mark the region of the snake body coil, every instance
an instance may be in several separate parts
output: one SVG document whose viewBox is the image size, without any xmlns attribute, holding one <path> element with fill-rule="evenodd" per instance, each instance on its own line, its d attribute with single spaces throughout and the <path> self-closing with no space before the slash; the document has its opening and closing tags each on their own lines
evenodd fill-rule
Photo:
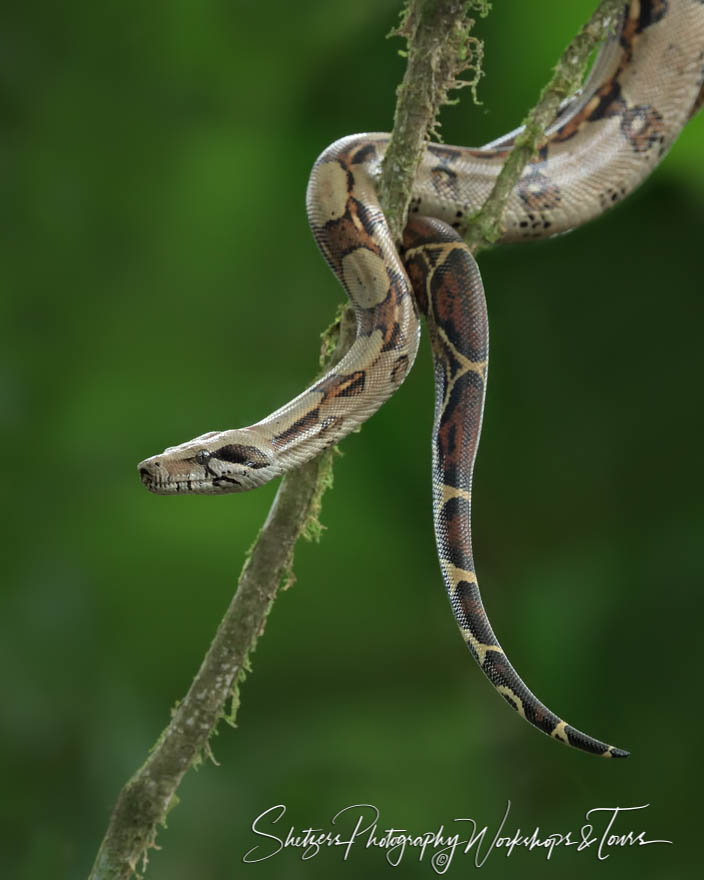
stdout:
<svg viewBox="0 0 704 880">
<path fill-rule="evenodd" d="M 480 434 L 488 357 L 488 329 L 483 291 L 478 269 L 461 236 L 466 222 L 485 201 L 512 145 L 515 132 L 478 149 L 429 144 L 417 176 L 401 255 L 394 246 L 375 191 L 388 134 L 363 134 L 343 138 L 326 149 L 314 165 L 307 192 L 308 217 L 316 241 L 356 310 L 357 332 L 354 344 L 340 363 L 306 391 L 258 423 L 242 429 L 210 432 L 139 463 L 144 486 L 159 494 L 236 492 L 256 487 L 306 461 L 355 429 L 378 409 L 404 380 L 415 358 L 419 339 L 418 311 L 427 316 L 437 377 L 433 453 L 434 520 L 441 568 L 457 623 L 471 652 L 498 692 L 532 725 L 566 744 L 611 758 L 629 754 L 574 729 L 544 706 L 528 689 L 509 662 L 491 628 L 479 592 L 471 549 L 470 510 L 472 471 Z M 685 123 L 702 104 L 704 69 L 704 0 L 631 0 L 624 9 L 616 35 L 604 43 L 580 96 L 565 104 L 534 160 L 527 166 L 508 203 L 503 241 L 550 236 L 573 228 L 600 214 L 635 188 L 661 159 Z"/>
</svg>

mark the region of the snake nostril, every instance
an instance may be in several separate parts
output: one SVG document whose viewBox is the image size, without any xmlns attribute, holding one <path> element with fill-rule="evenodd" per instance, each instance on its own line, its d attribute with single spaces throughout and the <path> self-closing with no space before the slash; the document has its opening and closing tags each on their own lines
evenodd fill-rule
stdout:
<svg viewBox="0 0 704 880">
<path fill-rule="evenodd" d="M 138 464 L 138 471 L 141 482 L 149 488 L 153 484 L 159 481 L 159 477 L 161 469 L 159 461 L 152 459 L 146 459 Z"/>
</svg>

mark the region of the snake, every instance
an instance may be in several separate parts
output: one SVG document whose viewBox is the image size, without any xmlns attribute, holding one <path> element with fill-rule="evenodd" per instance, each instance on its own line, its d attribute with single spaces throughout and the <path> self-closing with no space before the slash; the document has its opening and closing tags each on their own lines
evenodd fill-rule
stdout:
<svg viewBox="0 0 704 880">
<path fill-rule="evenodd" d="M 467 647 L 496 690 L 523 719 L 553 739 L 583 751 L 609 758 L 630 754 L 574 728 L 540 702 L 511 665 L 490 624 L 479 589 L 471 543 L 471 494 L 473 470 L 481 429 L 488 364 L 488 320 L 480 271 L 463 237 L 472 218 L 486 200 L 521 128 L 476 149 L 428 143 L 415 176 L 404 240 L 397 249 L 377 196 L 382 161 L 391 136 L 382 132 L 344 136 L 325 149 L 312 167 L 306 198 L 308 218 L 316 244 L 343 287 L 355 311 L 356 335 L 343 359 L 292 400 L 254 424 L 239 429 L 208 432 L 142 461 L 138 466 L 142 484 L 155 494 L 223 494 L 253 489 L 303 464 L 359 427 L 398 389 L 410 370 L 418 348 L 421 315 L 429 327 L 435 374 L 435 411 L 432 440 L 433 517 L 440 566 L 454 616 Z M 702 105 L 704 93 L 704 0 L 629 0 L 598 52 L 581 90 L 564 103 L 510 195 L 505 210 L 502 243 L 547 237 L 568 231 L 600 215 L 636 188 L 660 161 L 686 123 Z"/>
</svg>

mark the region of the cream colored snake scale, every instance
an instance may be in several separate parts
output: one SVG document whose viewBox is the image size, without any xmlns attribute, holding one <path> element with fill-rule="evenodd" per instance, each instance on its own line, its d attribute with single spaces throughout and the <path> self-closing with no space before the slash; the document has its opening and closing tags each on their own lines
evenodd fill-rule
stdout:
<svg viewBox="0 0 704 880">
<path fill-rule="evenodd" d="M 570 727 L 534 696 L 510 664 L 489 623 L 478 588 L 470 537 L 470 496 L 473 468 L 481 427 L 488 353 L 486 308 L 479 271 L 462 238 L 464 223 L 484 202 L 512 144 L 511 134 L 479 150 L 429 144 L 418 173 L 401 254 L 394 246 L 375 191 L 388 138 L 387 134 L 363 134 L 346 137 L 328 147 L 313 166 L 307 193 L 308 216 L 316 242 L 356 310 L 357 336 L 349 352 L 335 368 L 290 402 L 254 425 L 236 430 L 212 431 L 139 463 L 143 484 L 155 494 L 224 493 L 252 489 L 305 462 L 358 427 L 388 399 L 404 380 L 414 360 L 419 342 L 419 312 L 425 315 L 431 333 L 436 377 L 433 470 L 434 523 L 442 572 L 456 620 L 469 649 L 498 692 L 530 724 L 559 741 L 608 758 L 629 754 Z M 634 189 L 653 169 L 701 103 L 704 66 L 704 0 L 630 0 L 613 37 L 604 42 L 581 94 L 564 106 L 534 160 L 526 168 L 508 203 L 504 241 L 549 236 L 569 230 L 599 215 Z"/>
</svg>

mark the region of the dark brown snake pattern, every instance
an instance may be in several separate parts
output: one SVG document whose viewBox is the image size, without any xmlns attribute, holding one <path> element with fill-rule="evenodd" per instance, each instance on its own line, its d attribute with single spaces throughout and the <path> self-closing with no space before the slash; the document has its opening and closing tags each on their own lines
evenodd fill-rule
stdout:
<svg viewBox="0 0 704 880">
<path fill-rule="evenodd" d="M 434 358 L 436 402 L 432 441 L 433 510 L 438 553 L 443 577 L 455 617 L 468 648 L 495 688 L 520 715 L 546 734 L 585 751 L 611 757 L 625 757 L 628 753 L 591 737 L 565 723 L 535 697 L 507 659 L 491 627 L 480 594 L 472 552 L 471 533 L 471 494 L 474 464 L 480 436 L 485 395 L 489 348 L 487 309 L 478 267 L 466 245 L 449 225 L 430 218 L 416 218 L 406 227 L 403 245 L 404 260 L 420 307 L 427 319 Z"/>
<path fill-rule="evenodd" d="M 457 623 L 470 651 L 498 692 L 528 723 L 562 743 L 606 757 L 622 757 L 628 753 L 578 731 L 550 711 L 530 691 L 509 662 L 490 625 L 479 592 L 471 545 L 471 484 L 482 419 L 488 357 L 488 329 L 484 296 L 478 268 L 460 236 L 467 222 L 485 200 L 513 142 L 515 131 L 480 150 L 429 144 L 417 176 L 401 256 L 395 248 L 375 191 L 388 134 L 363 134 L 343 138 L 327 148 L 314 165 L 308 188 L 308 216 L 316 242 L 350 298 L 357 314 L 357 337 L 339 365 L 293 400 L 255 424 L 236 430 L 212 431 L 139 463 L 143 484 L 155 494 L 212 494 L 252 489 L 301 464 L 357 428 L 400 386 L 415 358 L 419 336 L 419 310 L 428 319 L 437 381 L 433 438 L 433 497 L 435 529 L 441 568 Z M 602 213 L 638 185 L 658 163 L 683 126 L 702 104 L 704 69 L 704 0 L 629 0 L 614 36 L 603 45 L 580 95 L 566 103 L 509 199 L 502 242 L 548 236 L 571 229 Z"/>
</svg>

